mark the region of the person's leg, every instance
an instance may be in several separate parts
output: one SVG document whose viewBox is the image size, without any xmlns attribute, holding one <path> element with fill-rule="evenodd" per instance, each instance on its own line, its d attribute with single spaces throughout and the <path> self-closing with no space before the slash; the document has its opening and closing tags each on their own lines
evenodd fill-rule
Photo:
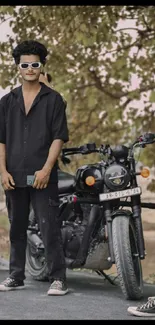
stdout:
<svg viewBox="0 0 155 325">
<path fill-rule="evenodd" d="M 66 270 L 65 259 L 63 249 L 63 245 L 62 241 L 61 230 L 58 224 L 57 217 L 59 211 L 59 207 L 58 188 L 57 184 L 49 184 L 47 188 L 41 190 L 31 189 L 31 200 L 34 211 L 38 219 L 39 226 L 41 233 L 45 250 L 45 256 L 49 272 L 49 279 L 50 283 L 54 283 L 55 283 L 56 287 L 53 284 L 54 288 L 49 291 L 48 294 L 64 294 L 67 292 L 66 283 Z"/>
<path fill-rule="evenodd" d="M 12 216 L 11 203 L 9 198 L 9 194 L 7 193 L 10 191 L 5 191 L 6 200 L 6 204 L 8 216 L 9 221 L 11 224 Z"/>
<path fill-rule="evenodd" d="M 1 291 L 5 290 L 10 290 L 18 287 L 18 283 L 22 285 L 25 278 L 25 269 L 26 255 L 27 235 L 28 221 L 30 201 L 29 188 L 16 188 L 16 189 L 8 192 L 8 199 L 10 200 L 12 212 L 12 218 L 10 228 L 10 257 L 9 272 L 9 276 L 8 281 L 4 281 L 0 286 Z M 10 280 L 15 280 L 15 284 L 13 281 Z"/>
<path fill-rule="evenodd" d="M 141 306 L 134 307 L 136 306 L 132 307 L 128 307 L 127 312 L 128 310 L 128 313 L 135 316 L 144 317 L 155 317 L 155 297 L 149 297 L 147 302 L 140 305 Z"/>
</svg>

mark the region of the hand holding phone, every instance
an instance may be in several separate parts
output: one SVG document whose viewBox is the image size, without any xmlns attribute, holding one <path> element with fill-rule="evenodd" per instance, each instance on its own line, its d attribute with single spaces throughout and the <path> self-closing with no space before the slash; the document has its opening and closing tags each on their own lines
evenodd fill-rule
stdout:
<svg viewBox="0 0 155 325">
<path fill-rule="evenodd" d="M 33 186 L 34 181 L 35 179 L 35 175 L 27 175 L 27 186 Z"/>
</svg>

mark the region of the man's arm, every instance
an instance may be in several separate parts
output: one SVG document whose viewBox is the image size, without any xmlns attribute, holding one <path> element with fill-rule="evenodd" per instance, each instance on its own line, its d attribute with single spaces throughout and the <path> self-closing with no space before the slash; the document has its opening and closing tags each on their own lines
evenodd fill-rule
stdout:
<svg viewBox="0 0 155 325">
<path fill-rule="evenodd" d="M 4 189 L 5 190 L 9 190 L 14 189 L 14 187 L 10 185 L 15 185 L 14 181 L 11 175 L 7 172 L 6 167 L 6 143 L 5 145 L 6 139 L 6 132 L 5 123 L 4 106 L 1 98 L 0 105 L 0 168 L 1 182 Z"/>
<path fill-rule="evenodd" d="M 60 139 L 55 139 L 51 145 L 51 148 L 50 146 L 48 157 L 44 166 L 43 165 L 43 170 L 48 171 L 46 172 L 51 173 L 51 171 L 57 160 L 59 156 L 63 146 L 64 142 Z"/>
<path fill-rule="evenodd" d="M 6 148 L 5 144 L 1 143 L 0 144 L 0 168 L 1 182 L 4 189 L 4 190 L 8 190 L 15 189 L 13 188 L 15 187 L 10 185 L 15 185 L 14 181 L 11 175 L 11 174 L 8 173 L 6 169 Z"/>
<path fill-rule="evenodd" d="M 1 174 L 5 172 L 6 172 L 6 145 L 4 143 L 0 143 L 0 174 Z"/>
<path fill-rule="evenodd" d="M 5 112 L 4 107 L 5 101 L 3 97 L 2 98 L 0 101 L 0 174 L 6 172 L 6 144 L 5 146 L 6 140 L 6 135 L 5 118 Z"/>
<path fill-rule="evenodd" d="M 38 171 L 36 171 L 35 176 L 35 180 L 33 186 L 34 188 L 38 189 L 42 189 L 47 187 L 52 169 L 54 165 L 57 160 L 62 149 L 63 143 L 65 142 L 61 141 L 63 140 L 57 139 L 53 141 L 50 147 L 48 156 L 46 162 L 43 167 L 42 170 Z"/>
</svg>

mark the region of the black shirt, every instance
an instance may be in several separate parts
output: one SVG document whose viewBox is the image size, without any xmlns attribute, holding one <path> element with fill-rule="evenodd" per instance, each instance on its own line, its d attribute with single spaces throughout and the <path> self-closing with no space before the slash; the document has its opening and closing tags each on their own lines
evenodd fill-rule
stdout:
<svg viewBox="0 0 155 325">
<path fill-rule="evenodd" d="M 68 132 L 65 108 L 66 110 L 66 104 L 60 94 L 56 91 L 48 87 L 43 83 L 41 83 L 41 89 L 36 97 L 28 114 L 26 116 L 22 90 L 22 86 L 16 88 L 1 98 L 0 103 L 0 143 L 6 144 L 6 165 L 7 171 L 13 176 L 16 187 L 25 187 L 26 186 L 27 175 L 33 175 L 37 170 L 41 170 L 46 162 L 51 144 L 56 139 L 60 139 L 67 143 L 68 139 Z M 57 182 L 57 161 L 51 172 L 50 178 L 50 182 Z"/>
</svg>

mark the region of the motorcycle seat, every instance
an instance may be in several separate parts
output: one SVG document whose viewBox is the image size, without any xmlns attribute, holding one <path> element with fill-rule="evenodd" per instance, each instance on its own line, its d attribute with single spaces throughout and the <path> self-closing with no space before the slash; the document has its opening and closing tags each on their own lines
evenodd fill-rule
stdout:
<svg viewBox="0 0 155 325">
<path fill-rule="evenodd" d="M 61 170 L 58 170 L 58 184 L 59 194 L 67 193 L 71 193 L 73 189 L 74 179 L 74 175 L 72 175 L 68 173 Z"/>
</svg>

